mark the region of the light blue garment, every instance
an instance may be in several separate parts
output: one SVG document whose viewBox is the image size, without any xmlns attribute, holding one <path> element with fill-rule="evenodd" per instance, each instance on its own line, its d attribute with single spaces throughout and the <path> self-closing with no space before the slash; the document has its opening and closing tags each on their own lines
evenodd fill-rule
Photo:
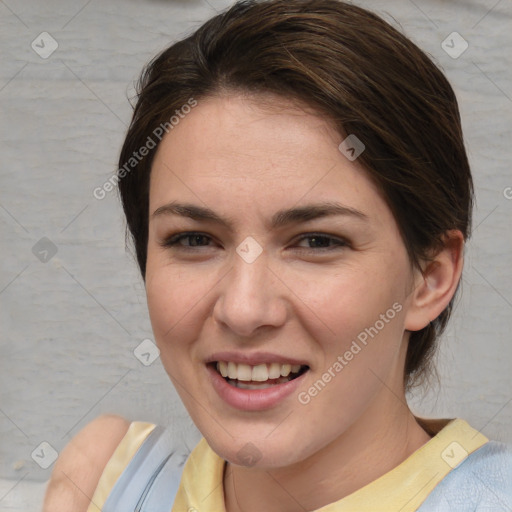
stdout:
<svg viewBox="0 0 512 512">
<path fill-rule="evenodd" d="M 173 442 L 169 432 L 161 426 L 157 425 L 141 445 L 115 484 L 104 505 L 101 512 L 170 512 L 173 503 L 178 489 L 185 462 L 190 452 Z"/>
<path fill-rule="evenodd" d="M 144 441 L 115 484 L 104 505 L 102 512 L 170 512 L 178 489 L 182 473 L 189 451 L 178 445 L 172 440 L 169 432 L 157 425 Z M 471 454 L 439 483 L 416 512 L 512 512 L 512 449 L 501 443 L 490 441 Z"/>
<path fill-rule="evenodd" d="M 512 512 L 512 448 L 504 444 L 494 441 L 490 441 L 471 454 L 446 476 L 433 490 L 417 512 Z"/>
</svg>

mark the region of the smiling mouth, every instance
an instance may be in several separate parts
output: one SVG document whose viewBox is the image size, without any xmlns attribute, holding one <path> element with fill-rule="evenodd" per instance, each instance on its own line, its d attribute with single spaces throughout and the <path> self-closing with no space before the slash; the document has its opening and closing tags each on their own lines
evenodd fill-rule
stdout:
<svg viewBox="0 0 512 512">
<path fill-rule="evenodd" d="M 297 365 L 274 363 L 259 364 L 254 366 L 246 364 L 238 364 L 233 362 L 217 361 L 209 364 L 226 380 L 228 384 L 238 388 L 245 389 L 259 390 L 269 388 L 293 380 L 309 370 L 309 366 L 305 365 Z"/>
</svg>

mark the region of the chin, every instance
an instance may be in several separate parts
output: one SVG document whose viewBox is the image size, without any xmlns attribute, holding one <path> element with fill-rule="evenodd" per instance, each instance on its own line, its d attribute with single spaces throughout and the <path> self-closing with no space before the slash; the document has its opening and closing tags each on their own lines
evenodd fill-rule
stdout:
<svg viewBox="0 0 512 512">
<path fill-rule="evenodd" d="M 309 455 L 297 452 L 297 446 L 304 446 L 304 439 L 298 439 L 290 435 L 289 429 L 283 430 L 283 436 L 276 436 L 270 439 L 258 436 L 252 436 L 242 432 L 238 435 L 234 434 L 232 439 L 226 432 L 221 436 L 211 435 L 207 432 L 203 434 L 209 445 L 217 455 L 234 465 L 248 468 L 275 469 L 292 465 L 304 459 Z"/>
</svg>

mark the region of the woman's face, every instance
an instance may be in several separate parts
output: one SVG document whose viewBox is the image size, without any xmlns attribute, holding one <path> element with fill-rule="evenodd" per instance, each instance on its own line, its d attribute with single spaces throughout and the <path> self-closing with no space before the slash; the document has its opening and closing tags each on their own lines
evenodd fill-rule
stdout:
<svg viewBox="0 0 512 512">
<path fill-rule="evenodd" d="M 351 430 L 370 432 L 388 411 L 390 402 L 403 395 L 402 381 L 406 342 L 407 314 L 413 278 L 407 254 L 392 213 L 356 160 L 351 162 L 338 148 L 343 138 L 320 117 L 294 108 L 281 98 L 267 96 L 265 109 L 256 97 L 229 96 L 204 99 L 163 138 L 153 164 L 150 185 L 150 212 L 146 286 L 150 317 L 163 364 L 194 421 L 213 449 L 222 457 L 235 464 L 277 468 L 304 460 Z"/>
</svg>

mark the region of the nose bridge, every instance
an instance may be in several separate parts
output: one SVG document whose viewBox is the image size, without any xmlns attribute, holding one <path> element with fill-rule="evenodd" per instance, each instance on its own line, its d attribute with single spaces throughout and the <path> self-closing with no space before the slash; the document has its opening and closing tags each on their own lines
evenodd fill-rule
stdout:
<svg viewBox="0 0 512 512">
<path fill-rule="evenodd" d="M 216 319 L 226 325 L 239 335 L 248 336 L 259 327 L 263 325 L 277 325 L 284 321 L 284 306 L 279 304 L 279 292 L 276 288 L 276 279 L 269 267 L 267 255 L 263 250 L 257 251 L 249 241 L 246 247 L 243 242 L 237 249 L 237 253 L 233 256 L 233 265 L 222 285 L 215 309 Z"/>
<path fill-rule="evenodd" d="M 233 267 L 230 286 L 242 293 L 246 293 L 251 295 L 255 298 L 265 293 L 265 288 L 263 285 L 268 279 L 267 275 L 270 271 L 267 265 L 267 254 L 262 253 L 257 256 L 249 249 L 247 253 L 240 255 L 241 250 L 239 245 L 237 252 L 233 259 Z"/>
<path fill-rule="evenodd" d="M 265 289 L 262 285 L 268 281 L 268 276 L 269 270 L 268 265 L 268 253 L 258 241 L 251 236 L 247 236 L 236 248 L 236 252 L 233 256 L 233 266 L 230 278 L 230 287 L 234 293 L 248 294 L 255 299 L 265 293 Z"/>
</svg>

